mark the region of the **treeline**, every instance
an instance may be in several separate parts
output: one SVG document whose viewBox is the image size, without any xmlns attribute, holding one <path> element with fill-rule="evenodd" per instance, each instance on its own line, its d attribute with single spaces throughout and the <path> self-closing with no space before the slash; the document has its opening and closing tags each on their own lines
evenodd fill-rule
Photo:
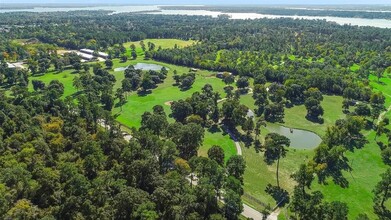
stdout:
<svg viewBox="0 0 391 220">
<path fill-rule="evenodd" d="M 42 42 L 70 49 L 86 48 L 104 51 L 116 44 L 120 44 L 130 41 L 136 41 L 148 38 L 163 38 L 192 39 L 204 42 L 213 41 L 221 49 L 229 49 L 233 47 L 241 50 L 249 42 L 248 47 L 253 47 L 254 51 L 264 50 L 276 52 L 285 52 L 291 50 L 290 46 L 299 38 L 301 42 L 292 47 L 298 52 L 311 40 L 319 36 L 319 42 L 332 41 L 337 41 L 341 44 L 328 44 L 339 49 L 347 44 L 351 48 L 372 47 L 377 46 L 378 50 L 386 48 L 390 45 L 390 30 L 367 27 L 363 28 L 345 26 L 341 26 L 323 21 L 319 21 L 284 19 L 259 19 L 251 21 L 243 20 L 230 20 L 222 18 L 214 18 L 203 16 L 197 16 L 125 14 L 107 15 L 106 12 L 77 11 L 75 12 L 38 13 L 0 13 L 0 27 L 5 27 L 0 38 L 0 49 L 7 54 L 0 54 L 1 59 L 10 59 L 15 57 L 21 59 L 28 57 L 29 51 L 26 45 L 19 45 L 11 40 L 18 39 L 36 39 Z M 236 36 L 240 37 L 241 41 L 228 44 L 233 41 Z M 303 54 L 309 50 L 302 50 Z"/>
<path fill-rule="evenodd" d="M 291 8 L 275 7 L 249 6 L 190 6 L 161 6 L 162 9 L 171 10 L 206 10 L 223 12 L 228 13 L 254 13 L 271 15 L 306 16 L 322 16 L 320 17 L 328 16 L 337 17 L 356 18 L 379 19 L 391 19 L 391 12 L 380 12 L 375 10 L 373 11 L 367 11 L 359 9 L 354 10 L 344 9 L 328 9 L 330 8 L 323 9 L 314 9 L 316 8 L 308 9 Z M 320 8 L 323 6 L 318 6 Z"/>
</svg>

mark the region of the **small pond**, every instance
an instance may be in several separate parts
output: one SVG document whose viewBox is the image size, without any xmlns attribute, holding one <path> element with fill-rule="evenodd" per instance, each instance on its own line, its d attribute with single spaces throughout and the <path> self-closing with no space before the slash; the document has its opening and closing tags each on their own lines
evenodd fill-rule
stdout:
<svg viewBox="0 0 391 220">
<path fill-rule="evenodd" d="M 293 129 L 285 127 L 280 125 L 274 124 L 268 124 L 266 128 L 271 132 L 277 133 L 281 135 L 283 135 L 290 139 L 291 143 L 290 146 L 291 148 L 300 149 L 313 149 L 317 147 L 322 141 L 322 139 L 316 134 L 312 132 L 298 129 Z"/>
<path fill-rule="evenodd" d="M 137 64 L 133 66 L 135 67 L 133 68 L 138 69 L 146 71 L 151 70 L 156 71 L 160 71 L 163 66 L 155 64 L 139 63 L 137 63 Z M 128 68 L 126 67 L 118 67 L 120 68 L 115 68 L 114 70 L 115 72 L 124 71 Z M 165 68 L 168 70 L 170 70 L 167 67 Z"/>
</svg>

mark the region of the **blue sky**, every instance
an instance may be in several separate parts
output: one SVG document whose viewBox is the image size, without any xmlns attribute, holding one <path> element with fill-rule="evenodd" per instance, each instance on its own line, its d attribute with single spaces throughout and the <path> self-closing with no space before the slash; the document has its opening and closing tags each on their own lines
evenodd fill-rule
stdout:
<svg viewBox="0 0 391 220">
<path fill-rule="evenodd" d="M 391 0 L 212 0 L 214 1 L 208 0 L 140 0 L 109 0 L 111 1 L 103 0 L 87 0 L 83 1 L 79 0 L 0 0 L 0 4 L 5 3 L 18 3 L 41 4 L 49 3 L 76 4 L 316 4 L 379 4 L 386 4 L 391 5 Z"/>
</svg>

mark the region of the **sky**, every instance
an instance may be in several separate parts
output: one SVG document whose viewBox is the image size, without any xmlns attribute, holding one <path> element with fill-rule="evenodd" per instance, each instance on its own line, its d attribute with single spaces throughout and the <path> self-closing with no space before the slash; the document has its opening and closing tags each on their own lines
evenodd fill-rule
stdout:
<svg viewBox="0 0 391 220">
<path fill-rule="evenodd" d="M 155 4 L 159 5 L 172 4 L 204 4 L 208 5 L 213 4 L 295 4 L 300 5 L 311 4 L 313 5 L 326 4 L 384 4 L 391 5 L 391 0 L 212 0 L 149 0 L 83 0 L 85 1 L 77 0 L 0 0 L 0 5 L 6 3 L 21 3 L 38 4 L 42 4 L 49 3 L 54 4 L 58 3 L 63 4 Z"/>
</svg>

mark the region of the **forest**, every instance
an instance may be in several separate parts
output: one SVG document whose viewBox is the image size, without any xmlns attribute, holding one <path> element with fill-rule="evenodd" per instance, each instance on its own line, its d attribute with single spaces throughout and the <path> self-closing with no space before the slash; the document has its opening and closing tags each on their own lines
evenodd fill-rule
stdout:
<svg viewBox="0 0 391 220">
<path fill-rule="evenodd" d="M 246 219 L 242 213 L 247 204 L 265 216 L 278 211 L 278 219 L 391 219 L 388 189 L 391 185 L 390 150 L 391 135 L 389 121 L 391 58 L 391 30 L 370 27 L 342 26 L 324 21 L 280 19 L 231 20 L 223 16 L 216 18 L 197 16 L 126 14 L 108 15 L 100 10 L 50 13 L 0 13 L 0 219 Z M 372 166 L 362 171 L 376 173 L 376 178 L 363 191 L 359 204 L 333 197 L 346 189 L 356 188 L 349 175 L 358 175 L 353 160 L 364 150 L 369 150 L 376 162 L 368 159 L 364 165 Z M 305 151 L 297 149 L 286 136 L 272 131 L 269 127 L 282 124 L 292 128 L 306 128 L 321 136 L 321 143 L 313 149 Z M 74 52 L 83 48 L 107 52 L 110 57 L 104 61 L 85 62 Z M 161 70 L 143 70 L 134 68 L 139 63 L 161 65 Z M 225 141 L 238 144 L 244 155 L 232 153 Z M 10 68 L 8 63 L 22 62 L 24 68 Z M 254 170 L 263 177 L 253 180 L 248 173 Z M 337 193 L 331 192 L 330 187 L 337 187 Z M 304 116 L 294 122 L 295 115 Z"/>
<path fill-rule="evenodd" d="M 278 6 L 271 7 L 265 6 L 209 6 L 162 6 L 161 9 L 174 10 L 203 10 L 218 11 L 228 13 L 253 13 L 275 15 L 284 15 L 307 16 L 318 16 L 322 17 L 327 16 L 336 17 L 357 18 L 380 19 L 391 19 L 391 13 L 378 11 L 378 9 L 382 10 L 388 8 L 385 4 L 383 7 L 376 8 L 376 6 L 373 11 L 366 11 L 359 7 L 355 9 L 350 9 L 350 7 L 324 6 L 302 6 L 298 7 L 288 6 L 284 7 Z"/>
</svg>

